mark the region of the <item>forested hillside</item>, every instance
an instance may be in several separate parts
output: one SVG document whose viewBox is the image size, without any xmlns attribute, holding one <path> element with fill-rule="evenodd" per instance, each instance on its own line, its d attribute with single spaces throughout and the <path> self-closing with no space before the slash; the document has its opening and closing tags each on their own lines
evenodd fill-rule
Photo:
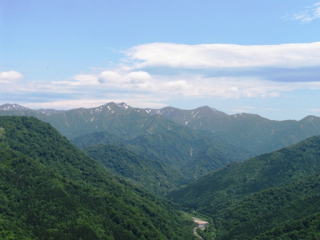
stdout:
<svg viewBox="0 0 320 240">
<path fill-rule="evenodd" d="M 17 233 L 26 239 L 38 236 L 67 239 L 82 231 L 93 239 L 108 239 L 111 235 L 116 239 L 189 239 L 191 226 L 171 205 L 145 192 L 142 188 L 162 196 L 171 190 L 186 186 L 169 194 L 170 198 L 187 210 L 196 211 L 212 218 L 213 222 L 210 226 L 218 240 L 266 239 L 272 237 L 280 239 L 297 239 L 307 232 L 305 239 L 317 239 L 320 208 L 319 195 L 320 137 L 313 137 L 295 145 L 241 162 L 253 154 L 241 146 L 250 146 L 259 152 L 296 142 L 300 139 L 318 133 L 318 118 L 308 117 L 300 121 L 271 121 L 260 117 L 245 114 L 230 116 L 209 108 L 201 108 L 192 113 L 198 125 L 192 126 L 189 121 L 179 122 L 182 115 L 186 119 L 191 113 L 186 110 L 181 116 L 177 109 L 165 109 L 169 113 L 147 109 L 136 109 L 123 104 L 112 103 L 96 108 L 65 111 L 43 110 L 34 111 L 16 105 L 0 110 L 0 114 L 15 115 L 32 115 L 56 125 L 59 130 L 69 137 L 76 136 L 72 142 L 83 149 L 78 150 L 48 125 L 32 118 L 18 117 L 1 117 L 0 133 L 2 149 L 1 200 L 4 206 L 0 221 L 4 224 L 2 235 L 15 240 Z M 209 123 L 215 121 L 219 125 L 234 123 L 237 125 L 225 125 L 231 131 L 227 134 L 209 128 Z M 36 214 L 29 216 L 27 209 L 33 209 Z M 69 233 L 70 225 L 78 226 Z M 264 145 L 268 146 L 263 150 L 260 146 Z M 213 115 L 220 116 L 214 120 Z M 55 222 L 63 223 L 55 226 Z"/>
<path fill-rule="evenodd" d="M 215 223 L 217 234 L 217 239 L 249 239 L 266 236 L 278 235 L 279 239 L 296 239 L 287 234 L 285 229 L 295 229 L 292 236 L 297 236 L 302 234 L 305 228 L 299 228 L 299 224 L 303 223 L 304 219 L 313 219 L 310 228 L 309 237 L 316 235 L 319 233 L 315 224 L 319 221 L 311 217 L 316 213 L 320 213 L 320 179 L 319 175 L 320 165 L 320 137 L 313 137 L 292 147 L 286 148 L 270 154 L 266 154 L 246 161 L 242 163 L 235 163 L 221 170 L 216 171 L 200 179 L 193 184 L 171 194 L 171 198 L 190 209 L 195 209 L 212 217 Z M 315 239 L 317 238 L 300 238 L 304 239 Z"/>
<path fill-rule="evenodd" d="M 134 152 L 127 149 L 127 148 L 116 145 L 99 145 L 99 144 L 84 149 L 88 155 L 99 162 L 108 169 L 110 169 L 113 173 L 131 180 L 148 190 L 159 195 L 165 193 L 174 187 L 179 180 L 180 174 L 169 168 L 165 164 L 158 160 L 153 160 L 152 158 L 148 158 L 141 154 L 139 155 Z"/>
<path fill-rule="evenodd" d="M 191 239 L 191 223 L 184 219 L 171 205 L 158 199 L 129 183 L 114 176 L 74 147 L 54 129 L 47 124 L 33 118 L 25 117 L 0 117 L 0 203 L 0 239 L 7 239 L 89 239 L 140 239 Z"/>
<path fill-rule="evenodd" d="M 128 140 L 119 138 L 107 132 L 99 132 L 82 136 L 73 140 L 73 143 L 82 148 L 93 158 L 101 162 L 107 167 L 112 169 L 119 175 L 130 178 L 141 183 L 154 192 L 166 192 L 176 187 L 190 182 L 214 169 L 220 168 L 232 162 L 247 159 L 251 154 L 227 143 L 222 140 L 204 132 L 200 132 L 178 126 L 168 130 L 164 129 L 160 132 L 141 135 L 135 138 Z M 122 149 L 122 161 L 113 158 L 111 153 L 115 151 L 116 146 Z"/>
</svg>

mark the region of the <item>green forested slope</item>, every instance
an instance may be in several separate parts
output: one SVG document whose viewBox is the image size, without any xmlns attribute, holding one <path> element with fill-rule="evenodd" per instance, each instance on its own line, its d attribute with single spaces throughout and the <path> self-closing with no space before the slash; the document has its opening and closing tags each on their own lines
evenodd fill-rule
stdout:
<svg viewBox="0 0 320 240">
<path fill-rule="evenodd" d="M 295 240 L 299 239 L 300 240 L 316 240 L 320 239 L 320 213 L 319 213 L 297 220 L 293 220 L 287 223 L 277 227 L 269 231 L 258 236 L 254 240 Z"/>
<path fill-rule="evenodd" d="M 226 206 L 221 209 L 217 209 L 213 216 L 215 220 L 215 227 L 218 229 L 217 234 L 219 239 L 250 239 L 273 228 L 280 226 L 284 224 L 289 224 L 296 220 L 302 219 L 317 212 L 320 213 L 320 176 L 313 176 L 293 181 L 289 184 L 285 184 L 278 187 L 275 187 L 252 194 L 245 197 L 239 201 L 234 199 Z"/>
<path fill-rule="evenodd" d="M 190 223 L 185 221 L 170 205 L 157 199 L 123 180 L 114 177 L 92 160 L 71 145 L 51 127 L 47 124 L 33 118 L 19 117 L 0 117 L 0 239 L 118 239 L 191 239 Z"/>
<path fill-rule="evenodd" d="M 266 154 L 259 157 L 248 160 L 242 163 L 233 164 L 221 170 L 212 173 L 202 178 L 198 181 L 182 189 L 171 194 L 172 198 L 186 207 L 196 209 L 204 214 L 210 215 L 214 220 L 217 233 L 217 240 L 222 239 L 236 239 L 240 240 L 251 239 L 280 226 L 294 222 L 308 217 L 315 213 L 320 213 L 320 178 L 318 174 L 320 169 L 320 137 L 313 137 L 292 147 L 286 148 L 270 154 Z M 319 233 L 319 229 L 314 233 Z"/>
<path fill-rule="evenodd" d="M 163 132 L 156 134 L 148 134 L 142 135 L 128 142 L 128 147 L 133 150 L 148 157 L 159 159 L 179 172 L 183 175 L 183 179 L 181 182 L 187 183 L 204 175 L 212 170 L 220 168 L 232 162 L 243 160 L 251 156 L 248 152 L 229 144 L 222 140 L 204 132 L 186 130 L 182 128 L 176 128 L 178 129 Z"/>
<path fill-rule="evenodd" d="M 166 192 L 174 187 L 176 182 L 180 179 L 178 179 L 179 174 L 169 169 L 165 164 L 160 161 L 156 161 L 151 158 L 147 158 L 141 154 L 139 155 L 129 150 L 123 146 L 113 145 L 108 144 L 104 145 L 97 145 L 85 148 L 86 153 L 91 157 L 96 160 L 116 174 L 131 180 L 141 185 L 146 189 L 154 193 L 161 194 Z"/>
<path fill-rule="evenodd" d="M 180 185 L 185 184 L 207 173 L 211 170 L 219 168 L 224 166 L 231 162 L 246 159 L 250 154 L 211 135 L 204 132 L 196 131 L 180 126 L 176 126 L 168 130 L 164 129 L 155 133 L 147 133 L 129 140 L 119 138 L 107 132 L 99 132 L 82 136 L 73 140 L 73 143 L 82 148 L 93 158 L 103 163 L 106 167 L 110 168 L 116 173 L 122 176 L 131 178 L 141 183 L 146 186 L 145 177 L 150 174 L 154 177 L 148 177 L 147 187 L 153 186 L 152 191 L 161 192 L 165 192 Z M 111 154 L 112 152 L 110 148 L 116 148 L 109 145 L 116 145 L 121 147 L 123 157 L 121 161 L 115 162 Z M 132 164 L 133 160 L 137 164 Z M 138 178 L 137 175 L 144 176 Z M 156 176 L 153 172 L 157 172 Z"/>
</svg>

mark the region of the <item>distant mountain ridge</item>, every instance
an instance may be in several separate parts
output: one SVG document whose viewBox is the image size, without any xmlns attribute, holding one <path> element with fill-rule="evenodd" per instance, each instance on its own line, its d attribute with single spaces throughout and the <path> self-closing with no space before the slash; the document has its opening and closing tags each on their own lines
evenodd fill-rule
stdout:
<svg viewBox="0 0 320 240">
<path fill-rule="evenodd" d="M 134 108 L 124 103 L 117 103 L 112 102 L 93 108 L 80 108 L 60 111 L 58 110 L 34 110 L 15 104 L 5 104 L 0 106 L 0 115 L 23 115 L 34 116 L 50 123 L 66 136 L 70 139 L 99 131 L 107 131 L 122 137 L 133 138 L 146 133 L 147 132 L 151 133 L 158 128 L 153 125 L 162 123 L 163 128 L 170 128 L 170 123 L 163 120 L 168 120 L 177 124 L 196 130 L 208 131 L 226 141 L 255 155 L 273 151 L 289 145 L 294 144 L 306 138 L 320 134 L 320 118 L 315 116 L 308 116 L 299 121 L 293 120 L 289 120 L 277 121 L 268 119 L 255 114 L 242 113 L 229 115 L 215 109 L 205 106 L 190 110 L 184 110 L 172 107 L 166 107 L 161 109 L 141 108 Z"/>
<path fill-rule="evenodd" d="M 267 119 L 256 114 L 242 113 L 230 115 L 207 106 L 203 106 L 192 110 L 183 110 L 176 108 L 168 107 L 157 110 L 152 110 L 151 113 L 160 115 L 165 118 L 175 122 L 189 127 L 195 130 L 200 130 L 209 131 L 220 137 L 233 145 L 243 148 L 256 155 L 273 151 L 289 145 L 294 144 L 306 138 L 320 134 L 320 118 L 315 116 L 308 116 L 299 121 L 293 120 L 287 120 L 279 121 Z"/>
<path fill-rule="evenodd" d="M 23 108 L 16 110 L 16 107 L 4 111 L 0 111 L 0 115 L 22 115 L 33 116 L 41 120 L 48 122 L 77 145 L 83 148 L 92 156 L 119 175 L 131 178 L 136 181 L 138 180 L 151 190 L 156 190 L 153 186 L 158 185 L 159 191 L 166 191 L 178 185 L 186 184 L 210 171 L 224 166 L 232 162 L 243 160 L 251 156 L 251 153 L 237 146 L 231 144 L 207 131 L 195 130 L 167 119 L 158 114 L 153 114 L 150 109 L 143 109 L 133 108 L 123 103 L 110 103 L 94 108 L 82 108 L 65 111 L 43 110 L 34 110 Z M 111 148 L 110 144 L 124 147 L 131 152 L 130 157 L 122 159 L 122 165 L 116 164 L 109 153 Z M 150 176 L 148 184 L 141 179 L 142 174 L 137 172 L 145 168 L 145 173 L 150 173 L 159 170 L 159 180 Z M 135 169 L 136 165 L 126 161 L 133 160 L 140 157 L 139 163 L 145 167 Z M 145 164 L 148 159 L 155 164 Z"/>
<path fill-rule="evenodd" d="M 169 190 L 182 184 L 187 184 L 211 171 L 225 166 L 233 162 L 241 161 L 254 156 L 294 144 L 309 137 L 320 134 L 320 118 L 313 116 L 309 116 L 299 121 L 290 120 L 284 121 L 278 121 L 270 120 L 254 114 L 238 114 L 230 115 L 206 106 L 190 110 L 183 110 L 171 107 L 166 107 L 161 109 L 139 108 L 134 108 L 124 103 L 116 103 L 112 102 L 93 108 L 80 108 L 69 110 L 56 110 L 48 109 L 34 110 L 14 104 L 7 104 L 0 106 L 0 115 L 32 116 L 49 123 L 65 136 L 90 154 L 99 161 L 119 175 L 131 178 L 135 181 L 147 182 L 140 177 L 139 171 L 143 169 L 150 174 L 161 167 L 158 190 L 155 189 L 157 180 L 153 177 L 148 178 L 150 182 L 147 187 L 160 192 Z M 102 153 L 109 153 L 110 144 L 124 147 L 130 157 L 122 159 L 121 166 L 109 157 L 104 158 Z M 141 167 L 136 169 L 130 160 L 140 158 Z M 144 164 L 149 160 L 155 164 Z"/>
<path fill-rule="evenodd" d="M 1 105 L 0 106 L 0 111 L 20 111 L 29 110 L 29 109 L 20 105 L 16 104 L 7 104 L 9 103 Z"/>
</svg>

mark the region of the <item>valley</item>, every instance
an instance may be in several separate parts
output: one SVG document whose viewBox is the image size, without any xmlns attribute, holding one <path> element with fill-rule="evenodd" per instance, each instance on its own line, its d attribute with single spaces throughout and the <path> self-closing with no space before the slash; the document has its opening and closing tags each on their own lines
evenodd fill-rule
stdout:
<svg viewBox="0 0 320 240">
<path fill-rule="evenodd" d="M 0 215 L 5 231 L 0 232 L 3 238 L 18 237 L 22 239 L 35 238 L 67 238 L 84 234 L 91 239 L 107 239 L 110 234 L 116 239 L 175 239 L 246 240 L 267 239 L 271 236 L 286 237 L 307 235 L 310 239 L 318 234 L 317 228 L 319 208 L 318 198 L 320 161 L 320 137 L 311 137 L 297 144 L 298 139 L 316 134 L 320 125 L 317 118 L 292 122 L 277 122 L 264 119 L 255 123 L 261 127 L 267 122 L 274 138 L 270 150 L 276 146 L 281 149 L 268 153 L 255 145 L 237 144 L 242 138 L 236 130 L 231 144 L 228 135 L 209 130 L 209 121 L 214 127 L 221 116 L 235 118 L 205 107 L 194 110 L 162 109 L 158 110 L 133 108 L 125 104 L 110 103 L 96 108 L 65 111 L 33 110 L 16 105 L 0 105 L 0 118 L 2 153 L 1 168 L 3 172 L 1 193 L 4 212 Z M 191 127 L 181 123 L 181 118 L 191 123 L 190 114 L 196 111 L 201 124 Z M 181 210 L 191 213 L 195 211 L 209 218 L 210 222 L 182 214 Z M 251 132 L 244 127 L 252 124 L 251 115 L 240 128 L 244 134 Z M 26 208 L 33 210 L 20 220 L 15 217 Z M 268 146 L 270 135 L 260 139 Z M 289 142 L 286 133 L 289 127 L 292 136 Z M 55 224 L 58 219 L 60 224 L 51 229 L 48 224 Z M 258 132 L 256 137 L 248 137 L 247 143 L 260 136 Z M 103 230 L 105 226 L 114 226 L 107 232 Z M 295 144 L 282 148 L 283 144 L 291 142 Z M 58 132 L 42 120 L 57 127 Z M 33 199 L 33 204 L 26 202 L 22 199 Z M 306 230 L 301 224 L 308 224 L 310 230 Z M 14 229 L 24 224 L 19 233 Z M 271 128 L 278 128 L 278 134 Z M 232 129 L 229 124 L 226 129 Z M 4 169 L 10 169 L 10 174 Z M 30 228 L 30 223 L 36 227 Z M 71 225 L 73 230 L 68 232 Z"/>
<path fill-rule="evenodd" d="M 153 192 L 165 193 L 195 180 L 211 171 L 225 166 L 231 163 L 240 161 L 296 143 L 308 137 L 320 134 L 320 118 L 310 116 L 299 121 L 272 121 L 253 114 L 229 115 L 208 107 L 202 107 L 192 110 L 183 110 L 169 107 L 161 109 L 146 109 L 134 108 L 124 103 L 115 103 L 111 102 L 95 108 L 82 108 L 65 111 L 47 110 L 34 110 L 21 106 L 8 104 L 0 106 L 0 115 L 19 115 L 32 116 L 49 123 L 76 145 L 88 152 L 89 156 L 97 159 L 115 172 L 138 183 L 146 183 L 145 187 Z M 115 161 L 112 165 L 109 161 L 104 161 L 104 154 L 111 146 L 111 145 L 128 154 L 143 162 L 122 168 Z M 143 178 L 147 176 L 138 176 L 143 164 L 146 173 L 157 171 L 157 175 L 149 174 L 151 178 L 137 181 L 137 178 Z M 131 172 L 141 164 L 138 172 Z M 130 164 L 127 160 L 121 164 Z"/>
<path fill-rule="evenodd" d="M 198 218 L 193 217 L 192 219 L 193 221 L 196 225 L 193 229 L 193 233 L 196 238 L 200 240 L 203 240 L 203 238 L 199 235 L 197 231 L 201 231 L 205 230 L 208 224 L 208 222 L 200 219 Z"/>
</svg>

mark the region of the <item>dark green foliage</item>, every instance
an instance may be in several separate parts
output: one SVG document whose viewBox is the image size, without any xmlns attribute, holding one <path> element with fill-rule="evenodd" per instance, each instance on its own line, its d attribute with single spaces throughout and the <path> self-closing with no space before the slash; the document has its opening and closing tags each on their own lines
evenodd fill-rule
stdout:
<svg viewBox="0 0 320 240">
<path fill-rule="evenodd" d="M 174 210 L 172 206 L 158 199 L 125 181 L 111 175 L 107 171 L 74 147 L 47 124 L 32 118 L 20 117 L 0 117 L 0 125 L 5 131 L 4 137 L 0 138 L 0 239 L 60 239 L 86 239 L 90 240 L 103 239 L 191 239 L 191 224 L 182 218 L 180 213 Z"/>
<path fill-rule="evenodd" d="M 201 131 L 195 131 L 182 127 L 176 127 L 175 129 L 169 130 L 156 134 L 146 134 L 138 137 L 128 142 L 128 148 L 146 156 L 156 159 L 159 159 L 179 172 L 183 177 L 184 183 L 187 183 L 204 175 L 214 169 L 220 168 L 231 162 L 243 160 L 249 157 L 249 153 L 245 151 L 227 143 L 221 139 Z"/>
<path fill-rule="evenodd" d="M 73 143 L 80 148 L 86 148 L 95 146 L 100 145 L 117 145 L 119 146 L 124 144 L 122 143 L 126 141 L 125 140 L 110 133 L 105 131 L 99 131 L 89 134 L 83 135 L 73 139 L 72 140 Z"/>
<path fill-rule="evenodd" d="M 220 168 L 231 162 L 242 160 L 247 156 L 273 150 L 296 142 L 307 137 L 320 133 L 320 119 L 311 116 L 299 121 L 272 121 L 253 114 L 228 115 L 206 107 L 186 111 L 170 108 L 159 110 L 134 109 L 122 104 L 111 103 L 94 109 L 78 109 L 67 111 L 35 111 L 28 109 L 0 112 L 0 114 L 10 114 L 31 115 L 51 123 L 68 138 L 79 137 L 74 141 L 80 146 L 87 149 L 88 153 L 114 173 L 140 183 L 153 192 L 162 193 L 177 186 L 188 183 L 214 169 Z M 237 239 L 242 240 L 262 237 L 275 236 L 279 239 L 300 239 L 306 228 L 315 234 L 306 234 L 306 239 L 317 239 L 316 220 L 312 221 L 311 227 L 299 228 L 302 219 L 311 219 L 311 215 L 319 212 L 318 194 L 320 146 L 320 138 L 311 138 L 301 144 L 249 160 L 244 163 L 235 163 L 219 171 L 214 172 L 185 188 L 172 194 L 172 198 L 187 208 L 196 209 L 202 213 L 212 216 L 218 239 Z M 80 191 L 86 192 L 122 207 L 115 210 L 119 217 L 111 218 L 111 224 L 120 231 L 114 231 L 110 234 L 120 239 L 143 237 L 134 230 L 127 232 L 121 230 L 123 225 L 132 227 L 130 219 L 136 219 L 132 212 L 141 214 L 138 218 L 146 222 L 155 229 L 156 237 L 147 232 L 144 238 L 173 238 L 164 234 L 158 222 L 144 216 L 149 213 L 141 202 L 152 206 L 152 216 L 168 218 L 160 214 L 173 214 L 173 211 L 162 211 L 166 204 L 145 193 L 124 180 L 113 177 L 104 169 L 70 145 L 67 140 L 57 136 L 56 132 L 40 127 L 35 133 L 43 131 L 42 135 L 30 134 L 29 128 L 38 128 L 29 123 L 12 134 L 0 125 L 0 138 L 7 150 L 2 154 L 20 154 L 35 164 L 31 169 L 46 168 L 41 173 L 51 173 L 50 177 L 44 176 L 49 181 L 57 182 L 62 186 L 57 192 L 63 196 L 75 196 L 66 190 L 69 181 Z M 80 207 L 86 213 L 81 215 L 78 207 L 75 211 L 88 225 L 75 225 L 73 235 L 87 234 L 88 239 L 102 238 L 101 232 L 105 231 L 101 215 L 90 214 L 92 209 L 85 204 Z M 14 223 L 9 219 L 13 215 L 0 213 L 0 225 L 6 238 L 33 239 L 35 229 L 21 226 L 26 222 Z M 129 223 L 114 224 L 119 219 L 124 219 L 122 210 L 129 206 L 133 208 L 127 219 Z M 0 197 L 0 203 L 11 204 L 6 198 Z M 167 229 L 174 228 L 175 224 L 182 226 L 177 220 Z M 72 220 L 72 207 L 66 210 Z M 159 208 L 153 205 L 154 201 L 160 204 Z M 99 209 L 98 213 L 108 214 Z M 25 136 L 20 138 L 21 130 Z M 56 193 L 56 188 L 49 191 Z M 76 206 L 74 198 L 71 203 Z M 111 194 L 104 196 L 106 192 Z M 92 188 L 96 189 L 91 193 Z"/>
<path fill-rule="evenodd" d="M 222 209 L 217 209 L 214 214 L 215 224 L 217 230 L 218 239 L 250 239 L 253 237 L 289 221 L 302 218 L 310 215 L 316 212 L 320 212 L 320 176 L 314 176 L 306 179 L 304 178 L 291 183 L 272 188 L 249 195 L 240 200 L 234 200 Z"/>
<path fill-rule="evenodd" d="M 320 239 L 320 213 L 307 217 L 297 221 L 290 221 L 287 223 L 275 228 L 268 232 L 261 234 L 253 240 L 271 240 L 269 239 L 276 240 L 316 240 Z"/>
<path fill-rule="evenodd" d="M 171 178 L 174 178 L 174 173 L 167 172 L 167 168 L 164 164 L 159 161 L 155 161 L 150 158 L 147 158 L 142 155 L 138 155 L 124 147 L 112 145 L 98 145 L 90 147 L 84 149 L 90 157 L 99 161 L 106 167 L 111 170 L 118 175 L 133 180 L 141 185 L 150 191 L 159 194 L 167 191 L 173 187 L 173 183 L 177 180 Z"/>
<path fill-rule="evenodd" d="M 103 163 L 103 165 L 111 169 L 116 173 L 120 175 L 134 180 L 141 183 L 150 190 L 154 192 L 166 192 L 180 185 L 185 184 L 205 174 L 211 170 L 221 167 L 231 162 L 246 158 L 250 154 L 226 143 L 220 139 L 204 132 L 196 131 L 180 126 L 175 126 L 174 128 L 156 133 L 145 134 L 129 140 L 117 138 L 107 132 L 101 132 L 90 134 L 74 139 L 73 142 L 80 147 L 84 148 L 91 157 Z M 115 158 L 112 154 L 121 149 L 122 151 L 115 154 L 123 156 L 119 159 Z M 117 151 L 115 146 L 109 144 L 121 146 Z"/>
<path fill-rule="evenodd" d="M 217 240 L 242 240 L 251 239 L 274 228 L 309 216 L 320 211 L 320 178 L 318 174 L 320 169 L 320 137 L 313 137 L 299 144 L 270 154 L 266 154 L 256 158 L 251 159 L 242 163 L 235 163 L 221 170 L 212 173 L 202 178 L 198 181 L 178 191 L 172 193 L 170 197 L 189 208 L 194 208 L 203 213 L 211 216 L 214 220 L 215 227 L 217 230 Z"/>
</svg>

